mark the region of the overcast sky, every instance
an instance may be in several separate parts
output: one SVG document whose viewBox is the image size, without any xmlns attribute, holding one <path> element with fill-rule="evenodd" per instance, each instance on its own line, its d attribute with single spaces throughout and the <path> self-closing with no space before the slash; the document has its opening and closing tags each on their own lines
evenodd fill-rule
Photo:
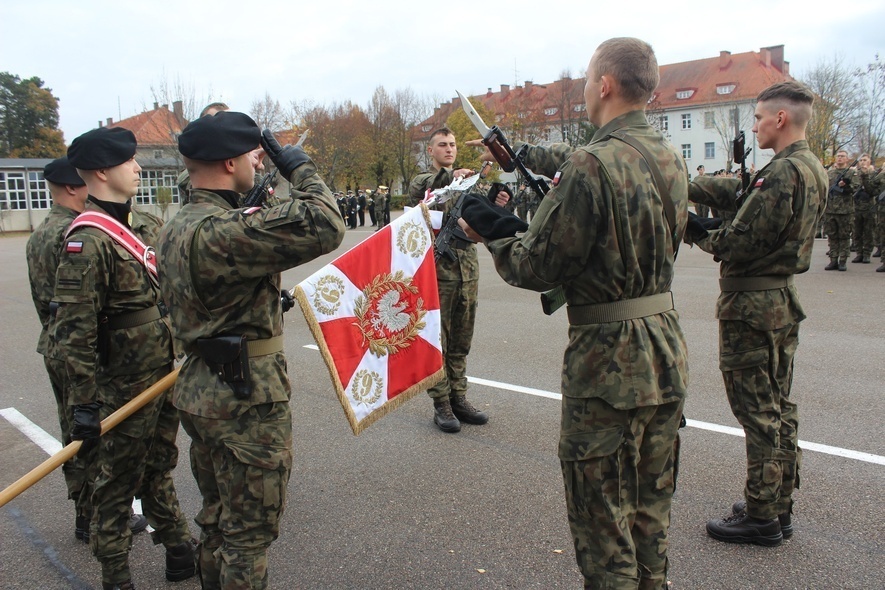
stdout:
<svg viewBox="0 0 885 590">
<path fill-rule="evenodd" d="M 271 0 L 260 2 L 143 0 L 134 2 L 107 1 L 9 0 L 0 9 L 4 31 L 0 37 L 0 69 L 23 77 L 40 76 L 60 101 L 61 126 L 67 143 L 107 118 L 126 118 L 152 106 L 151 86 L 178 79 L 193 88 L 200 102 L 211 97 L 244 112 L 267 93 L 286 107 L 291 101 L 338 102 L 348 99 L 365 106 L 379 84 L 390 92 L 409 87 L 420 95 L 451 99 L 457 89 L 468 95 L 516 82 L 551 83 L 566 69 L 576 77 L 582 75 L 596 45 L 613 36 L 636 36 L 653 44 L 660 65 L 717 56 L 721 50 L 741 53 L 783 43 L 793 76 L 799 77 L 822 61 L 840 57 L 847 63 L 862 67 L 885 48 L 885 0 L 840 4 L 793 0 L 726 2 L 666 1 L 611 2 L 568 0 L 434 3 L 408 0 L 326 1 L 310 2 Z"/>
</svg>

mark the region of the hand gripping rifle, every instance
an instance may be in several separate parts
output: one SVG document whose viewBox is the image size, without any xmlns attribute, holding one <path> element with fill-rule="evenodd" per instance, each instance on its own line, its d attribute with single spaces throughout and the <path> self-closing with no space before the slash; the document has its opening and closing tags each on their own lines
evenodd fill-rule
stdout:
<svg viewBox="0 0 885 590">
<path fill-rule="evenodd" d="M 829 188 L 829 194 L 844 195 L 844 187 L 840 187 L 839 183 L 843 181 L 845 174 L 859 162 L 859 158 L 857 158 L 843 170 L 835 180 L 833 184 Z"/>
<path fill-rule="evenodd" d="M 512 172 L 517 169 L 525 181 L 535 192 L 541 201 L 550 190 L 549 186 L 543 178 L 535 177 L 527 168 L 524 163 L 524 159 L 528 146 L 524 144 L 517 153 L 513 151 L 504 134 L 497 125 L 488 128 L 466 97 L 456 90 L 461 102 L 462 108 L 470 120 L 483 137 L 482 141 L 505 172 Z M 541 294 L 542 308 L 545 314 L 550 315 L 566 303 L 563 287 L 557 287 Z"/>
<path fill-rule="evenodd" d="M 734 162 L 740 165 L 740 187 L 736 195 L 738 201 L 742 199 L 748 191 L 750 180 L 750 175 L 746 168 L 746 159 L 753 147 L 745 148 L 745 133 L 742 129 L 733 141 L 733 154 Z"/>
</svg>

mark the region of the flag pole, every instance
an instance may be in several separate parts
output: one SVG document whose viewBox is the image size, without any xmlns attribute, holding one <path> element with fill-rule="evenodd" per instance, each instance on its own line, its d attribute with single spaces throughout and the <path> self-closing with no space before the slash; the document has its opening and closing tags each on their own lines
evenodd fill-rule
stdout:
<svg viewBox="0 0 885 590">
<path fill-rule="evenodd" d="M 0 508 L 63 464 L 75 456 L 82 446 L 83 441 L 75 440 L 53 455 L 0 493 Z M 129 402 L 111 414 L 101 422 L 101 434 L 103 435 L 173 386 L 181 367 L 175 369 Z"/>
</svg>

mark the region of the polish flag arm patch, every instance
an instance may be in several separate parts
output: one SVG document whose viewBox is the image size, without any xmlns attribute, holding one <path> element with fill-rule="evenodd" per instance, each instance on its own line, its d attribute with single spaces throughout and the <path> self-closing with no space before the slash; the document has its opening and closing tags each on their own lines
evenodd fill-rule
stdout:
<svg viewBox="0 0 885 590">
<path fill-rule="evenodd" d="M 756 189 L 761 189 L 763 185 L 765 179 L 760 177 L 755 183 L 753 188 Z"/>
<path fill-rule="evenodd" d="M 65 251 L 68 253 L 82 253 L 83 249 L 83 241 L 68 241 L 66 244 Z"/>
</svg>

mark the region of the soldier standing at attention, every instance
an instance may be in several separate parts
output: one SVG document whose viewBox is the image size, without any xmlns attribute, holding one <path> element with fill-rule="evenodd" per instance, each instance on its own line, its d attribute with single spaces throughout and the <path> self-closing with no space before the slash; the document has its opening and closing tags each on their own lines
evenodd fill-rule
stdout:
<svg viewBox="0 0 885 590">
<path fill-rule="evenodd" d="M 315 165 L 299 146 L 280 147 L 268 130 L 263 140 L 266 153 L 292 186 L 291 199 L 271 208 L 239 208 L 240 196 L 253 186 L 260 132 L 249 115 L 229 111 L 191 121 L 179 138 L 179 148 L 193 184 L 190 200 L 163 229 L 158 245 L 163 294 L 170 306 L 175 339 L 187 355 L 175 389 L 175 406 L 180 409 L 182 425 L 192 440 L 190 453 L 192 470 L 203 498 L 196 521 L 202 529 L 199 559 L 203 589 L 268 588 L 267 549 L 278 536 L 292 463 L 291 389 L 283 347 L 280 273 L 338 248 L 346 229 L 332 194 L 317 174 Z"/>
<path fill-rule="evenodd" d="M 171 581 L 183 580 L 195 574 L 193 548 L 187 522 L 181 512 L 171 474 L 177 463 L 178 416 L 167 391 L 100 438 L 100 422 L 171 371 L 173 356 L 171 332 L 157 281 L 153 250 L 162 223 L 157 217 L 131 209 L 131 198 L 137 193 L 141 169 L 135 160 L 136 138 L 129 129 L 104 127 L 76 137 L 68 150 L 68 159 L 86 183 L 89 196 L 83 213 L 73 222 L 61 251 L 53 302 L 57 304 L 56 321 L 50 324 L 65 360 L 69 390 L 68 403 L 73 406 L 72 440 L 98 440 L 94 464 L 90 545 L 102 568 L 103 589 L 133 589 L 127 556 L 131 547 L 130 508 L 134 496 L 141 498 L 147 520 L 154 528 L 153 539 L 166 547 L 166 578 Z"/>
<path fill-rule="evenodd" d="M 817 224 L 827 203 L 828 182 L 825 170 L 810 150 L 804 134 L 812 112 L 813 94 L 806 86 L 794 81 L 776 84 L 762 91 L 757 98 L 754 129 L 760 149 L 774 149 L 775 157 L 751 178 L 749 193 L 741 199 L 733 223 L 708 232 L 690 223 L 689 239 L 721 261 L 720 295 L 717 305 L 720 334 L 720 365 L 730 406 L 746 435 L 747 471 L 745 499 L 734 504 L 731 516 L 707 522 L 707 531 L 714 539 L 734 543 L 753 543 L 773 547 L 792 535 L 792 494 L 798 485 L 801 451 L 798 446 L 798 409 L 790 398 L 794 357 L 798 343 L 799 324 L 805 317 L 792 277 L 809 269 Z M 724 200 L 733 200 L 741 180 L 701 178 L 690 185 L 691 199 L 718 208 Z M 846 237 L 843 254 L 849 251 Z"/>
<path fill-rule="evenodd" d="M 375 213 L 378 220 L 378 230 L 389 223 L 389 202 L 388 187 L 381 185 L 379 185 L 375 193 Z"/>
<path fill-rule="evenodd" d="M 853 170 L 848 167 L 849 162 L 847 152 L 843 150 L 839 150 L 836 155 L 835 163 L 827 172 L 829 180 L 829 188 L 828 197 L 822 200 L 826 202 L 826 209 L 824 217 L 824 227 L 828 240 L 830 262 L 824 270 L 833 270 L 846 271 L 849 253 L 854 203 L 853 196 L 856 189 L 856 183 Z"/>
<path fill-rule="evenodd" d="M 696 203 L 694 203 L 694 207 L 697 215 L 703 218 L 709 217 L 710 209 L 707 205 Z M 697 167 L 697 178 L 703 177 L 705 174 L 705 168 L 702 164 Z"/>
<path fill-rule="evenodd" d="M 861 154 L 855 171 L 856 177 L 856 190 L 854 194 L 854 215 L 853 238 L 854 242 L 857 247 L 857 254 L 851 263 L 871 263 L 871 257 L 876 236 L 876 199 L 877 195 L 875 182 L 876 172 L 868 154 Z"/>
<path fill-rule="evenodd" d="M 437 275 L 440 303 L 441 339 L 446 377 L 427 391 L 434 403 L 434 422 L 443 432 L 454 433 L 461 431 L 461 422 L 478 425 L 487 424 L 488 416 L 474 407 L 466 398 L 467 388 L 466 361 L 471 345 L 477 308 L 479 269 L 475 244 L 464 235 L 455 238 L 451 246 L 455 261 L 443 255 L 436 260 Z M 416 205 L 424 199 L 426 191 L 447 186 L 457 177 L 471 176 L 474 172 L 468 169 L 451 169 L 457 157 L 456 138 L 447 127 L 432 132 L 428 148 L 432 169 L 413 177 L 408 191 L 412 205 Z M 454 204 L 451 199 L 442 206 L 447 211 Z"/>
<path fill-rule="evenodd" d="M 569 521 L 585 588 L 642 589 L 664 590 L 667 586 L 667 558 L 671 500 L 674 489 L 675 443 L 688 381 L 686 345 L 670 291 L 676 253 L 687 218 L 687 172 L 681 155 L 648 123 L 644 109 L 660 78 L 653 48 L 639 39 L 614 38 L 599 45 L 587 68 L 584 94 L 589 121 L 599 128 L 588 145 L 575 149 L 560 143 L 549 148 L 529 146 L 524 163 L 534 172 L 553 178 L 553 187 L 543 200 L 522 238 L 487 235 L 486 244 L 503 279 L 514 286 L 541 291 L 563 286 L 568 304 L 569 344 L 565 352 L 562 379 L 562 416 L 559 449 Z M 477 228 L 472 208 L 466 208 L 463 222 Z M 488 149 L 481 158 L 492 160 Z"/>
<path fill-rule="evenodd" d="M 363 191 L 359 189 L 357 199 L 357 207 L 359 222 L 359 227 L 365 227 L 365 213 L 367 201 L 366 202 L 366 197 Z"/>
</svg>

